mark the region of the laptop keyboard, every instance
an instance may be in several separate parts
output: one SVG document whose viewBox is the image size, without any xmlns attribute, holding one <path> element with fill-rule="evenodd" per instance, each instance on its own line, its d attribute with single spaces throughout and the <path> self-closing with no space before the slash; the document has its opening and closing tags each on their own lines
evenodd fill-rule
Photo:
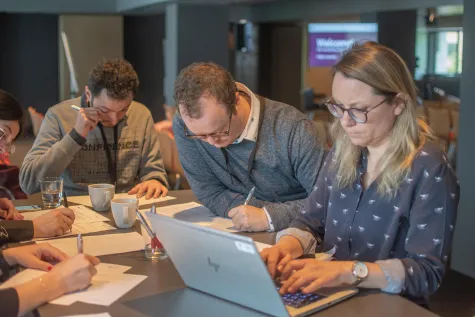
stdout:
<svg viewBox="0 0 475 317">
<path fill-rule="evenodd" d="M 313 303 L 326 297 L 326 296 L 319 294 L 315 293 L 305 294 L 301 292 L 297 292 L 295 293 L 289 293 L 282 295 L 281 296 L 283 301 L 286 306 L 290 306 L 294 308 L 301 308 L 305 306 Z M 278 282 L 276 280 L 276 288 L 278 292 L 280 290 L 280 286 Z"/>
</svg>

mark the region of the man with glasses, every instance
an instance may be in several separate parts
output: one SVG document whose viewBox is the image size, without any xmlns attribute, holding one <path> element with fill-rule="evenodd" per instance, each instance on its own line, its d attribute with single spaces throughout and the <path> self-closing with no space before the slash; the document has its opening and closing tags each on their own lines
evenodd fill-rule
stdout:
<svg viewBox="0 0 475 317">
<path fill-rule="evenodd" d="M 220 216 L 232 218 L 235 227 L 242 231 L 277 231 L 286 228 L 299 212 L 305 212 L 304 208 L 307 196 L 313 189 L 325 149 L 319 142 L 315 127 L 303 114 L 291 106 L 263 98 L 255 94 L 242 84 L 235 82 L 230 73 L 223 68 L 213 63 L 195 63 L 181 71 L 175 83 L 174 92 L 178 112 L 174 119 L 173 127 L 181 162 L 190 185 L 197 198 L 212 211 Z M 254 195 L 248 204 L 244 204 L 249 192 L 255 187 Z"/>
<path fill-rule="evenodd" d="M 40 191 L 39 180 L 47 176 L 62 176 L 64 180 L 64 188 L 67 195 L 81 195 L 88 194 L 88 184 L 104 183 L 115 184 L 117 193 L 126 192 L 139 196 L 146 195 L 146 199 L 166 195 L 168 186 L 159 148 L 158 137 L 153 128 L 154 123 L 150 112 L 144 105 L 133 101 L 139 82 L 136 72 L 128 62 L 118 59 L 101 61 L 92 69 L 82 97 L 66 101 L 49 109 L 42 124 L 34 145 L 25 158 L 20 175 L 21 185 L 24 191 L 30 194 Z"/>
</svg>

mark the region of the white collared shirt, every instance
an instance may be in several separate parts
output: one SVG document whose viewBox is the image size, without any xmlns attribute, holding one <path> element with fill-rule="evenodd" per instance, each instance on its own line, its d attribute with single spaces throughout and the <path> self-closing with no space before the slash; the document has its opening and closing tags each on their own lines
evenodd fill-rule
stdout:
<svg viewBox="0 0 475 317">
<path fill-rule="evenodd" d="M 237 144 L 241 142 L 245 139 L 251 141 L 256 142 L 258 135 L 259 126 L 260 106 L 260 101 L 252 91 L 244 85 L 240 83 L 236 83 L 238 91 L 243 93 L 249 96 L 251 100 L 251 105 L 250 114 L 248 120 L 244 129 L 240 136 L 232 144 Z"/>
</svg>

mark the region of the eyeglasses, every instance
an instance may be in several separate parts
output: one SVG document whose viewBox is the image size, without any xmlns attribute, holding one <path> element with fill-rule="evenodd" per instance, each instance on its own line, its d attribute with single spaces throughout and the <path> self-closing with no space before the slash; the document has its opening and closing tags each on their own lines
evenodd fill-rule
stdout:
<svg viewBox="0 0 475 317">
<path fill-rule="evenodd" d="M 4 128 L 0 127 L 0 154 L 7 153 L 12 155 L 15 151 L 15 147 L 12 143 L 11 145 L 12 140 L 12 136 L 10 131 L 8 128 Z"/>
<path fill-rule="evenodd" d="M 387 99 L 387 97 L 375 106 L 369 109 L 365 110 L 354 108 L 344 108 L 342 104 L 331 102 L 332 98 L 325 102 L 325 104 L 331 113 L 336 117 L 341 119 L 344 115 L 345 111 L 347 111 L 349 115 L 352 119 L 358 123 L 366 123 L 367 119 L 367 114 L 371 111 L 383 104 Z"/>
<path fill-rule="evenodd" d="M 184 126 L 184 130 L 185 136 L 191 139 L 197 139 L 204 140 L 210 137 L 213 138 L 218 138 L 222 137 L 229 136 L 231 124 L 232 117 L 233 113 L 231 112 L 229 119 L 228 129 L 224 131 L 207 134 L 194 134 L 189 131 L 186 126 L 185 124 Z"/>
</svg>

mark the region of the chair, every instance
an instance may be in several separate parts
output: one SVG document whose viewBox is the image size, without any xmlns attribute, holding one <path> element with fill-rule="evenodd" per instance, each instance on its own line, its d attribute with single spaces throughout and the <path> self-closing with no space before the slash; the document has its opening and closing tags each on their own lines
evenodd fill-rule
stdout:
<svg viewBox="0 0 475 317">
<path fill-rule="evenodd" d="M 41 126 L 42 122 L 44 119 L 44 115 L 40 113 L 37 112 L 36 109 L 30 106 L 29 108 L 28 106 L 28 111 L 31 119 L 33 131 L 34 136 L 36 137 L 38 133 Z"/>
<path fill-rule="evenodd" d="M 164 167 L 167 173 L 168 179 L 170 183 L 170 187 L 174 190 L 185 189 L 189 189 L 190 187 L 187 181 L 182 167 L 180 162 L 177 148 L 176 143 L 174 137 L 170 133 L 166 131 L 158 132 L 157 131 L 158 135 L 160 144 L 160 149 L 163 161 Z"/>
<path fill-rule="evenodd" d="M 316 111 L 320 109 L 324 109 L 325 107 L 323 100 L 327 97 L 323 94 L 315 94 L 312 88 L 307 88 L 305 89 L 304 89 L 302 94 L 303 98 L 303 112 L 308 114 L 310 120 L 313 120 Z M 315 99 L 319 99 L 323 101 L 321 102 L 315 102 Z"/>
</svg>

